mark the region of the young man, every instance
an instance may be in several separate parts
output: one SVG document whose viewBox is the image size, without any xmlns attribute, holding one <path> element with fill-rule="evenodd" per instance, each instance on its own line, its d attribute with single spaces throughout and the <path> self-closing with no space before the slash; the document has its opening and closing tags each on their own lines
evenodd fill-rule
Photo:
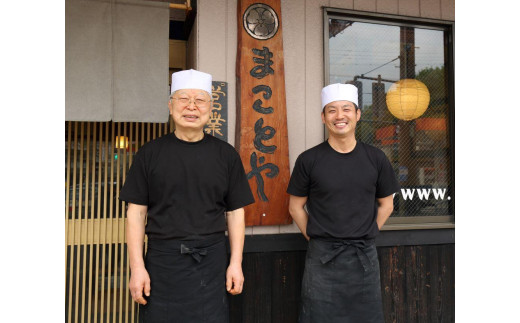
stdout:
<svg viewBox="0 0 520 323">
<path fill-rule="evenodd" d="M 129 286 L 132 297 L 140 305 L 140 318 L 142 322 L 229 322 L 229 312 L 226 291 L 234 295 L 241 293 L 244 279 L 241 266 L 245 227 L 243 207 L 254 202 L 242 163 L 238 153 L 231 145 L 204 133 L 203 128 L 209 119 L 211 107 L 211 75 L 193 70 L 173 73 L 169 110 L 175 124 L 175 131 L 148 143 L 141 147 L 135 157 L 119 198 L 128 202 L 127 219 L 127 240 L 131 274 Z M 231 252 L 230 262 L 228 266 L 225 240 L 226 220 Z M 148 248 L 145 261 L 143 257 L 144 233 L 148 235 Z"/>
<path fill-rule="evenodd" d="M 380 229 L 393 211 L 393 195 L 399 188 L 391 164 L 381 150 L 356 140 L 355 129 L 361 113 L 358 107 L 358 92 L 355 86 L 348 84 L 333 84 L 322 88 L 322 120 L 329 132 L 328 140 L 304 152 L 297 158 L 287 191 L 290 195 L 289 211 L 302 233 L 309 241 L 302 285 L 302 303 L 300 311 L 300 322 L 340 322 L 345 323 L 384 322 L 382 308 L 378 258 L 374 240 Z"/>
</svg>

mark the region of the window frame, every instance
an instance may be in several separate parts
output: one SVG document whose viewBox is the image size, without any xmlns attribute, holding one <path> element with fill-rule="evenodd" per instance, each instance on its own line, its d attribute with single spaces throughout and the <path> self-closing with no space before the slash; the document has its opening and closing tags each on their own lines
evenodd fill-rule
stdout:
<svg viewBox="0 0 520 323">
<path fill-rule="evenodd" d="M 421 216 L 399 217 L 390 217 L 387 222 L 380 231 L 393 230 L 440 229 L 446 229 L 455 228 L 455 205 L 456 201 L 455 192 L 455 115 L 454 66 L 454 45 L 455 23 L 454 21 L 394 15 L 327 7 L 323 7 L 323 50 L 324 82 L 327 83 L 330 79 L 329 38 L 329 19 L 346 19 L 357 22 L 374 23 L 396 26 L 402 26 L 418 28 L 425 28 L 444 31 L 445 37 L 445 68 L 449 85 L 447 91 L 449 108 L 448 115 L 449 119 L 448 124 L 448 136 L 450 160 L 450 173 L 449 171 L 451 191 L 450 193 L 451 199 L 449 206 L 449 215 L 441 216 Z M 326 127 L 324 127 L 324 140 L 328 135 Z"/>
</svg>

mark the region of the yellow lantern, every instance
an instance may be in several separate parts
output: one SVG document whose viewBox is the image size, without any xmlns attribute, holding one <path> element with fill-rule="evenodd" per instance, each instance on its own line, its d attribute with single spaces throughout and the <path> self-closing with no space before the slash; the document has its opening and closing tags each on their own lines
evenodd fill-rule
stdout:
<svg viewBox="0 0 520 323">
<path fill-rule="evenodd" d="M 128 147 L 128 141 L 129 141 L 128 137 L 124 136 L 116 136 L 115 141 L 115 147 L 118 149 L 127 149 Z"/>
<path fill-rule="evenodd" d="M 430 94 L 425 84 L 415 79 L 402 79 L 391 86 L 388 91 L 386 97 L 386 101 L 388 109 L 396 118 L 407 121 L 415 119 L 421 116 L 425 112 L 428 107 L 430 99 Z"/>
</svg>

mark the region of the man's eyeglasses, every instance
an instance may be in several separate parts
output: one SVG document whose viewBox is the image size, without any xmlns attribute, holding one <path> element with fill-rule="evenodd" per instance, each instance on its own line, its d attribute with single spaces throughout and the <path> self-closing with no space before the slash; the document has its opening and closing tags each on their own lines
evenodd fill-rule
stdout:
<svg viewBox="0 0 520 323">
<path fill-rule="evenodd" d="M 200 108 L 202 108 L 207 107 L 210 101 L 210 100 L 199 98 L 194 98 L 193 100 L 189 98 L 187 97 L 183 97 L 177 98 L 171 97 L 172 100 L 177 100 L 182 107 L 188 106 L 192 101 L 193 101 L 194 105 Z"/>
</svg>

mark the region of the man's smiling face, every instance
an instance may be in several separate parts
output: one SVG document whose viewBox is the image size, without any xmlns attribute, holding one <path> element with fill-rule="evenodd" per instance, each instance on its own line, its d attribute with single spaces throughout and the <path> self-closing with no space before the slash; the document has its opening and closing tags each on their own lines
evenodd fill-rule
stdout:
<svg viewBox="0 0 520 323">
<path fill-rule="evenodd" d="M 169 102 L 169 109 L 176 126 L 176 128 L 198 130 L 203 128 L 209 120 L 211 107 L 211 99 L 208 93 L 199 89 L 182 89 L 175 92 Z"/>
<path fill-rule="evenodd" d="M 355 127 L 360 118 L 360 110 L 356 108 L 352 102 L 344 100 L 345 101 L 335 101 L 326 105 L 321 115 L 322 121 L 328 129 L 331 136 L 336 137 L 344 137 L 355 134 Z"/>
</svg>

